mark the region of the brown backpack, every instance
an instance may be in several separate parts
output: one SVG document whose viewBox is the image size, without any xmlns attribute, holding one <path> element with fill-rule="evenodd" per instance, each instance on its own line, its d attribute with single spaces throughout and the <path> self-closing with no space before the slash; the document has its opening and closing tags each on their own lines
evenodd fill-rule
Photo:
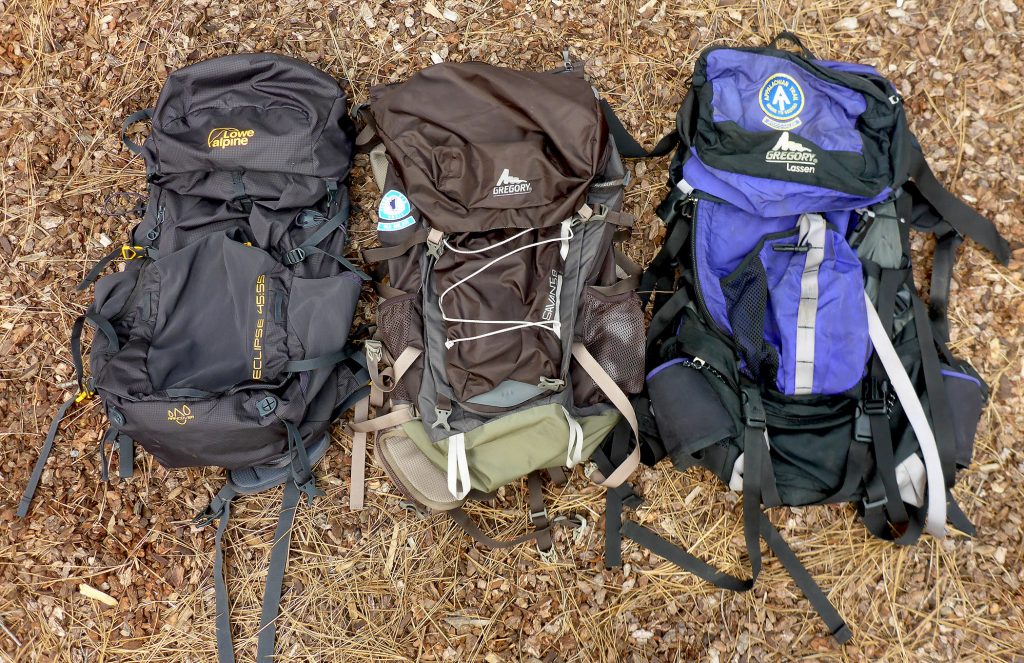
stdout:
<svg viewBox="0 0 1024 663">
<path fill-rule="evenodd" d="M 636 428 L 628 397 L 643 385 L 644 317 L 635 289 L 640 271 L 617 246 L 629 233 L 633 218 L 619 211 L 628 179 L 595 92 L 575 67 L 551 73 L 520 72 L 479 63 L 435 65 L 396 85 L 373 89 L 369 106 L 362 110 L 373 172 L 381 192 L 377 228 L 380 247 L 363 252 L 366 262 L 381 264 L 389 285 L 380 287 L 377 334 L 365 347 L 373 394 L 357 411 L 355 473 L 366 432 L 379 431 L 375 455 L 398 487 L 417 508 L 448 513 L 479 541 L 495 547 L 536 539 L 542 552 L 550 551 L 553 525 L 580 526 L 581 518 L 549 518 L 541 497 L 540 469 L 556 476 L 586 459 L 623 416 Z M 459 508 L 468 499 L 489 496 L 499 487 L 529 475 L 532 532 L 511 541 L 497 541 L 484 535 Z M 638 464 L 636 452 L 607 477 L 593 470 L 591 479 L 608 487 L 621 484 Z M 353 508 L 362 506 L 362 477 L 353 478 Z M 369 405 L 377 409 L 377 418 L 367 419 Z"/>
</svg>

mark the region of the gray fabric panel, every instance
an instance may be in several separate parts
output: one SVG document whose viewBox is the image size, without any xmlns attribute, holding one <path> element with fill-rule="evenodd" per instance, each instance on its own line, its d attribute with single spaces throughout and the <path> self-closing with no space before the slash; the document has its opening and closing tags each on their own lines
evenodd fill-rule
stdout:
<svg viewBox="0 0 1024 663">
<path fill-rule="evenodd" d="M 538 386 L 512 380 L 506 380 L 490 392 L 476 396 L 468 400 L 469 403 L 494 407 L 509 407 L 517 405 L 548 391 Z"/>
</svg>

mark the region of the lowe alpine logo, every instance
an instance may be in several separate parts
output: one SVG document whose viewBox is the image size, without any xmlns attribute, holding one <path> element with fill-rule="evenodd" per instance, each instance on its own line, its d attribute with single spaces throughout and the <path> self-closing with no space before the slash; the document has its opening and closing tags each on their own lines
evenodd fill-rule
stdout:
<svg viewBox="0 0 1024 663">
<path fill-rule="evenodd" d="M 504 196 L 531 193 L 532 187 L 529 181 L 510 175 L 509 169 L 505 168 L 502 172 L 492 192 L 494 196 Z"/>
<path fill-rule="evenodd" d="M 183 405 L 179 408 L 172 408 L 167 411 L 167 420 L 183 426 L 195 418 L 191 410 L 188 405 Z"/>
<path fill-rule="evenodd" d="M 801 125 L 801 121 L 798 117 L 804 108 L 805 98 L 803 91 L 798 82 L 792 77 L 785 74 L 777 73 L 770 76 L 764 83 L 759 93 L 759 105 L 766 116 L 762 121 L 765 125 L 777 130 L 791 130 Z"/>
<path fill-rule="evenodd" d="M 254 137 L 255 131 L 251 129 L 221 128 L 215 128 L 208 134 L 208 146 L 211 148 L 219 148 L 224 149 L 234 147 L 239 147 L 248 145 L 250 139 Z"/>
<path fill-rule="evenodd" d="M 774 147 L 766 153 L 765 161 L 769 163 L 785 163 L 787 172 L 802 173 L 814 173 L 818 158 L 812 149 L 790 139 L 789 132 L 783 132 Z"/>
</svg>

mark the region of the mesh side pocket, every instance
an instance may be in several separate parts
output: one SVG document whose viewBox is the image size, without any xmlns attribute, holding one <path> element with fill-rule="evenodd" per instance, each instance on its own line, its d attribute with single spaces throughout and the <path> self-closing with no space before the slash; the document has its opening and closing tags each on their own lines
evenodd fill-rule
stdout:
<svg viewBox="0 0 1024 663">
<path fill-rule="evenodd" d="M 739 346 L 739 352 L 746 373 L 759 382 L 774 384 L 779 367 L 779 357 L 777 349 L 765 340 L 765 323 L 768 305 L 767 273 L 759 259 L 747 261 L 741 270 L 721 280 L 722 291 L 728 304 L 728 315 L 734 338 Z"/>
<path fill-rule="evenodd" d="M 402 352 L 409 346 L 422 349 L 422 324 L 418 293 L 408 293 L 382 301 L 378 308 L 378 336 L 393 359 L 397 359 Z M 391 393 L 391 400 L 410 402 L 414 400 L 419 388 L 422 372 L 422 355 L 408 370 Z"/>
<path fill-rule="evenodd" d="M 638 393 L 643 388 L 645 335 L 643 311 L 638 297 L 633 291 L 613 296 L 606 296 L 589 287 L 584 291 L 576 323 L 576 337 L 590 352 L 618 386 L 627 394 Z M 583 407 L 608 400 L 603 392 L 587 373 L 574 364 L 572 373 L 575 406 Z"/>
</svg>

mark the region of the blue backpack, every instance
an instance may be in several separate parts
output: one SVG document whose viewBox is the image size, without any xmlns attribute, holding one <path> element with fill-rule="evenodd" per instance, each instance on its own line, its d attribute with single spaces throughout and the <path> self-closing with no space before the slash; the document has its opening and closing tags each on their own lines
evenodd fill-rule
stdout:
<svg viewBox="0 0 1024 663">
<path fill-rule="evenodd" d="M 640 422 L 643 463 L 651 465 L 667 457 L 678 470 L 703 465 L 743 496 L 743 516 L 751 576 L 743 579 L 718 570 L 644 526 L 621 517 L 622 507 L 641 503 L 628 484 L 608 493 L 606 562 L 620 564 L 620 534 L 718 586 L 739 591 L 750 589 L 760 571 L 761 537 L 782 562 L 840 643 L 852 637 L 849 628 L 764 514 L 761 507 L 853 503 L 871 534 L 906 546 L 925 532 L 944 537 L 947 523 L 968 535 L 974 531 L 950 494 L 958 470 L 970 464 L 975 430 L 989 391 L 974 369 L 949 351 L 946 310 L 955 251 L 965 236 L 974 239 L 1006 264 L 1010 248 L 992 224 L 943 188 L 933 175 L 908 127 L 901 98 L 893 86 L 870 66 L 816 60 L 793 34 L 783 33 L 764 48 L 708 48 L 696 63 L 691 89 L 677 116 L 677 151 L 671 167 L 668 194 L 657 211 L 668 229 L 664 245 L 643 276 L 640 293 L 655 293 L 647 347 L 646 392 L 633 401 Z M 910 228 L 936 236 L 929 303 L 925 305 L 914 282 Z M 599 470 L 612 467 L 630 448 L 629 431 L 620 426 L 594 458 Z M 800 54 L 775 47 L 780 37 L 797 43 Z"/>
</svg>

